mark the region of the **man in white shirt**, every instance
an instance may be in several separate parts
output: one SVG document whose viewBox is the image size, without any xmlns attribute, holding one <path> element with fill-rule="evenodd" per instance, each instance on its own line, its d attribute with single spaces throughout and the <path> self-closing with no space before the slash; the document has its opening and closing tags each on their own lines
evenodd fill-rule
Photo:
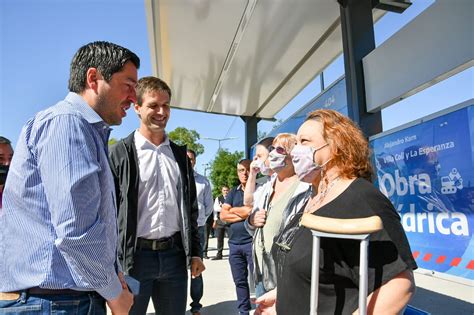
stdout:
<svg viewBox="0 0 474 315">
<path fill-rule="evenodd" d="M 201 246 L 203 250 L 206 246 L 207 235 L 205 230 L 207 218 L 211 215 L 213 210 L 211 186 L 207 178 L 194 171 L 194 175 L 199 212 L 198 220 L 197 220 Z M 190 292 L 192 300 L 190 313 L 199 315 L 202 307 L 200 301 L 203 295 L 203 279 L 201 275 L 191 280 L 191 287 Z M 192 150 L 187 148 L 187 154 L 193 168 L 194 169 L 196 162 L 196 153 Z M 203 256 L 201 252 L 201 259 Z"/>
<path fill-rule="evenodd" d="M 220 219 L 220 215 L 221 209 L 230 190 L 226 185 L 221 188 L 222 195 L 216 197 L 214 204 L 214 220 L 213 227 L 215 231 L 217 239 L 217 255 L 210 260 L 221 260 L 223 256 L 222 251 L 223 253 L 224 239 L 227 226 L 225 222 Z"/>
<path fill-rule="evenodd" d="M 198 277 L 205 268 L 200 257 L 202 251 L 197 227 L 198 209 L 193 171 L 191 164 L 186 155 L 186 147 L 174 144 L 166 135 L 165 128 L 170 116 L 170 107 L 171 91 L 166 83 L 156 77 L 146 77 L 139 80 L 136 88 L 137 100 L 134 108 L 140 120 L 140 127 L 126 138 L 119 141 L 110 149 L 110 164 L 115 181 L 118 210 L 119 240 L 118 256 L 123 272 L 140 281 L 140 293 L 136 295 L 130 315 L 145 315 L 151 297 L 157 314 L 184 315 L 186 310 L 188 267 L 190 265 L 192 278 Z"/>
</svg>

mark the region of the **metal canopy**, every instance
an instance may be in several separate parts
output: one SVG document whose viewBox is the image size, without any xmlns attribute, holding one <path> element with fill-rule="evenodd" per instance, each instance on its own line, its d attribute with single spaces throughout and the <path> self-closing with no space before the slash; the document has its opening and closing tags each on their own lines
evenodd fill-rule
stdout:
<svg viewBox="0 0 474 315">
<path fill-rule="evenodd" d="M 147 16 L 147 22 L 152 61 L 153 74 L 165 80 L 173 90 L 173 107 L 196 111 L 271 119 L 298 93 L 342 52 L 342 38 L 340 26 L 340 7 L 338 1 L 324 0 L 145 0 Z M 383 15 L 384 11 L 373 10 L 374 22 Z"/>
</svg>

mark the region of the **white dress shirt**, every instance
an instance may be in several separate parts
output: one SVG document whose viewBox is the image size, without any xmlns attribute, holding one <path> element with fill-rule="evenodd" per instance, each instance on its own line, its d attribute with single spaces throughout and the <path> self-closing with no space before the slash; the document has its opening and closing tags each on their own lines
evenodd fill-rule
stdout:
<svg viewBox="0 0 474 315">
<path fill-rule="evenodd" d="M 138 217 L 137 236 L 147 239 L 157 239 L 170 236 L 181 230 L 179 212 L 178 189 L 180 182 L 180 171 L 170 146 L 169 138 L 165 135 L 165 141 L 157 146 L 149 141 L 137 130 L 134 136 L 138 159 L 139 175 L 140 173 L 138 192 Z"/>
<path fill-rule="evenodd" d="M 214 220 L 218 220 L 219 218 L 219 213 L 220 215 L 222 205 L 219 200 L 219 197 L 216 197 L 214 203 L 214 210 L 213 212 Z"/>
<path fill-rule="evenodd" d="M 196 192 L 199 212 L 198 221 L 197 219 L 198 226 L 204 226 L 209 215 L 213 212 L 213 203 L 212 199 L 211 186 L 207 178 L 201 175 L 194 171 L 194 175 L 196 187 Z"/>
</svg>

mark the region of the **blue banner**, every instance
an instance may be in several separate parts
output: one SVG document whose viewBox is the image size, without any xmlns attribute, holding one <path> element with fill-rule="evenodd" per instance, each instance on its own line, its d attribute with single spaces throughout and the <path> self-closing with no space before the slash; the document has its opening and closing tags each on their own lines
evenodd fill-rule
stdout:
<svg viewBox="0 0 474 315">
<path fill-rule="evenodd" d="M 345 78 L 342 78 L 337 81 L 305 105 L 299 110 L 278 126 L 269 132 L 267 136 L 275 136 L 281 133 L 295 133 L 296 135 L 298 129 L 304 121 L 309 113 L 318 109 L 333 109 L 347 116 L 348 115 L 346 91 Z"/>
<path fill-rule="evenodd" d="M 390 134 L 376 138 L 370 141 L 373 153 L 377 176 L 376 183 L 381 191 L 390 199 L 399 213 L 415 258 L 419 267 L 468 279 L 474 280 L 474 241 L 472 237 L 474 224 L 474 106 L 470 105 L 452 112 Z"/>
</svg>

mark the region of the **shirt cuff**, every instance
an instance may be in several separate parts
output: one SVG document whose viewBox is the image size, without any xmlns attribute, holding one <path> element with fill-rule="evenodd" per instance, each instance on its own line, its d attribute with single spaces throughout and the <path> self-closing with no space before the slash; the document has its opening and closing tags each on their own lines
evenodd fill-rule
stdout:
<svg viewBox="0 0 474 315">
<path fill-rule="evenodd" d="M 244 226 L 248 233 L 252 236 L 254 235 L 256 228 L 255 226 L 254 228 L 254 226 L 250 224 L 249 219 L 251 217 L 248 217 L 244 222 Z"/>
<path fill-rule="evenodd" d="M 95 291 L 102 296 L 105 300 L 113 300 L 118 298 L 121 293 L 122 289 L 122 285 L 117 275 L 114 275 L 110 284 L 109 283 L 106 287 L 99 289 Z"/>
</svg>

